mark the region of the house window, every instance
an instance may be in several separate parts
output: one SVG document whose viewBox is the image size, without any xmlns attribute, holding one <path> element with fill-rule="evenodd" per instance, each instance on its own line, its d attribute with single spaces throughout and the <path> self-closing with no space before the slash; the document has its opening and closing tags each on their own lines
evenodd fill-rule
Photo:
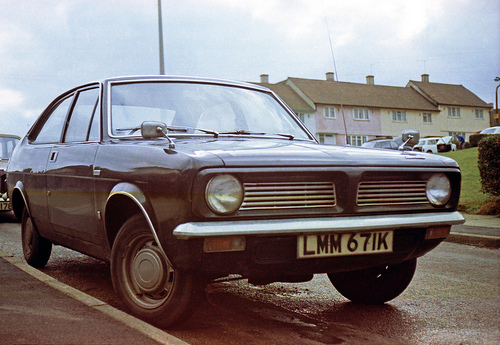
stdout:
<svg viewBox="0 0 500 345">
<path fill-rule="evenodd" d="M 305 114 L 303 113 L 299 113 L 297 114 L 299 118 L 302 122 L 305 122 Z"/>
<path fill-rule="evenodd" d="M 349 135 L 348 138 L 348 144 L 354 146 L 362 146 L 362 144 L 368 141 L 368 140 L 367 136 L 353 135 Z"/>
<path fill-rule="evenodd" d="M 448 117 L 455 118 L 460 118 L 460 108 L 452 107 L 448 107 Z"/>
<path fill-rule="evenodd" d="M 368 109 L 356 109 L 355 107 L 354 112 L 354 119 L 357 120 L 369 120 L 370 118 Z"/>
<path fill-rule="evenodd" d="M 478 119 L 484 119 L 483 110 L 484 109 L 475 109 L 475 118 Z"/>
<path fill-rule="evenodd" d="M 335 118 L 335 112 L 334 107 L 324 107 L 323 109 L 324 117 L 327 118 Z"/>
<path fill-rule="evenodd" d="M 392 116 L 393 122 L 407 122 L 406 117 L 406 111 L 392 111 Z"/>
<path fill-rule="evenodd" d="M 331 145 L 335 144 L 334 140 L 334 136 L 332 134 L 328 134 L 321 133 L 317 134 L 318 142 L 319 140 L 320 144 L 326 144 Z"/>
<path fill-rule="evenodd" d="M 423 113 L 423 123 L 432 123 L 432 114 L 430 113 Z"/>
</svg>

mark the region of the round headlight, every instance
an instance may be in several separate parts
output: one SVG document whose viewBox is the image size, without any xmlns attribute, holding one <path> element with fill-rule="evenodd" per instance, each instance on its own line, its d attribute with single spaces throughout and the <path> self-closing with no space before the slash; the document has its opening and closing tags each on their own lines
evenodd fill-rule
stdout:
<svg viewBox="0 0 500 345">
<path fill-rule="evenodd" d="M 235 212 L 240 206 L 242 202 L 244 193 L 242 184 L 236 177 L 226 174 L 213 177 L 207 184 L 205 194 L 205 198 L 208 205 L 212 211 L 218 214 L 229 214 Z"/>
<path fill-rule="evenodd" d="M 452 190 L 450 180 L 445 174 L 439 173 L 434 175 L 427 181 L 426 190 L 426 194 L 428 199 L 433 205 L 438 206 L 442 206 L 446 204 L 449 200 L 451 196 Z"/>
</svg>

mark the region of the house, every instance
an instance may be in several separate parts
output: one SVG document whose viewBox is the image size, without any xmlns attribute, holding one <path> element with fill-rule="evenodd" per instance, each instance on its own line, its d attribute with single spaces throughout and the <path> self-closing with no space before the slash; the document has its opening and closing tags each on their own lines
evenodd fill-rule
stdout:
<svg viewBox="0 0 500 345">
<path fill-rule="evenodd" d="M 461 85 L 434 83 L 429 82 L 429 75 L 423 73 L 421 81 L 410 81 L 406 86 L 413 89 L 433 104 L 439 108 L 439 114 L 425 122 L 427 128 L 422 133 L 438 136 L 458 134 L 462 134 L 467 139 L 469 135 L 488 127 L 490 124 L 489 114 L 491 109 L 491 105 L 486 103 L 473 93 Z"/>
<path fill-rule="evenodd" d="M 269 84 L 268 75 L 262 75 L 260 84 L 270 88 L 289 105 L 321 143 L 330 144 L 349 144 L 359 146 L 371 139 L 388 136 L 399 136 L 404 129 L 418 129 L 422 136 L 444 136 L 459 133 L 467 135 L 484 128 L 488 126 L 487 116 L 490 106 L 461 85 L 429 83 L 427 74 L 422 76 L 422 82 L 410 81 L 406 87 L 398 87 L 375 85 L 373 76 L 367 76 L 366 84 L 335 81 L 333 73 L 328 72 L 325 80 L 294 78 L 290 77 L 276 84 Z"/>
</svg>

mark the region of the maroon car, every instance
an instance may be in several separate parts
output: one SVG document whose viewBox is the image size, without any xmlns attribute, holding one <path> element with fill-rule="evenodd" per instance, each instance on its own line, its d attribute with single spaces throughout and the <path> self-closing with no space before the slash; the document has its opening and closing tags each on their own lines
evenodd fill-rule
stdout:
<svg viewBox="0 0 500 345">
<path fill-rule="evenodd" d="M 208 282 L 234 273 L 254 284 L 308 281 L 315 273 L 326 273 L 335 287 L 347 298 L 361 303 L 383 303 L 396 297 L 406 288 L 413 276 L 417 258 L 434 248 L 448 236 L 451 226 L 465 221 L 456 209 L 459 200 L 461 176 L 458 164 L 449 158 L 412 152 L 320 145 L 289 108 L 271 90 L 251 84 L 208 79 L 156 76 L 114 78 L 79 86 L 57 97 L 44 111 L 14 152 L 8 170 L 8 186 L 15 213 L 22 221 L 22 241 L 25 258 L 33 267 L 43 267 L 49 259 L 53 243 L 111 262 L 111 277 L 115 289 L 133 313 L 159 326 L 168 326 L 187 317 Z M 403 140 L 410 144 L 418 142 L 418 131 L 403 132 Z"/>
</svg>

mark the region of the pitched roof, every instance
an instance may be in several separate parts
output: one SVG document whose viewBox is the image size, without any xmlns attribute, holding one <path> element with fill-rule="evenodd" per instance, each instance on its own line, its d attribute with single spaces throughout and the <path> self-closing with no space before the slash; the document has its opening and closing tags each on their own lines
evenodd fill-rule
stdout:
<svg viewBox="0 0 500 345">
<path fill-rule="evenodd" d="M 287 105 L 295 111 L 302 112 L 314 112 L 314 109 L 302 98 L 295 92 L 293 90 L 289 85 L 283 84 L 256 83 L 256 84 L 267 87 L 277 94 Z"/>
<path fill-rule="evenodd" d="M 477 96 L 462 85 L 446 84 L 417 81 L 410 81 L 407 86 L 415 89 L 416 91 L 421 93 L 424 97 L 428 97 L 432 101 L 444 105 L 470 106 L 475 107 L 491 107 Z"/>
<path fill-rule="evenodd" d="M 341 104 L 349 106 L 401 109 L 408 109 L 430 111 L 439 111 L 439 109 L 413 89 L 408 87 L 397 87 L 356 83 L 309 79 L 295 78 L 288 78 L 284 83 L 294 85 L 316 104 Z"/>
</svg>

